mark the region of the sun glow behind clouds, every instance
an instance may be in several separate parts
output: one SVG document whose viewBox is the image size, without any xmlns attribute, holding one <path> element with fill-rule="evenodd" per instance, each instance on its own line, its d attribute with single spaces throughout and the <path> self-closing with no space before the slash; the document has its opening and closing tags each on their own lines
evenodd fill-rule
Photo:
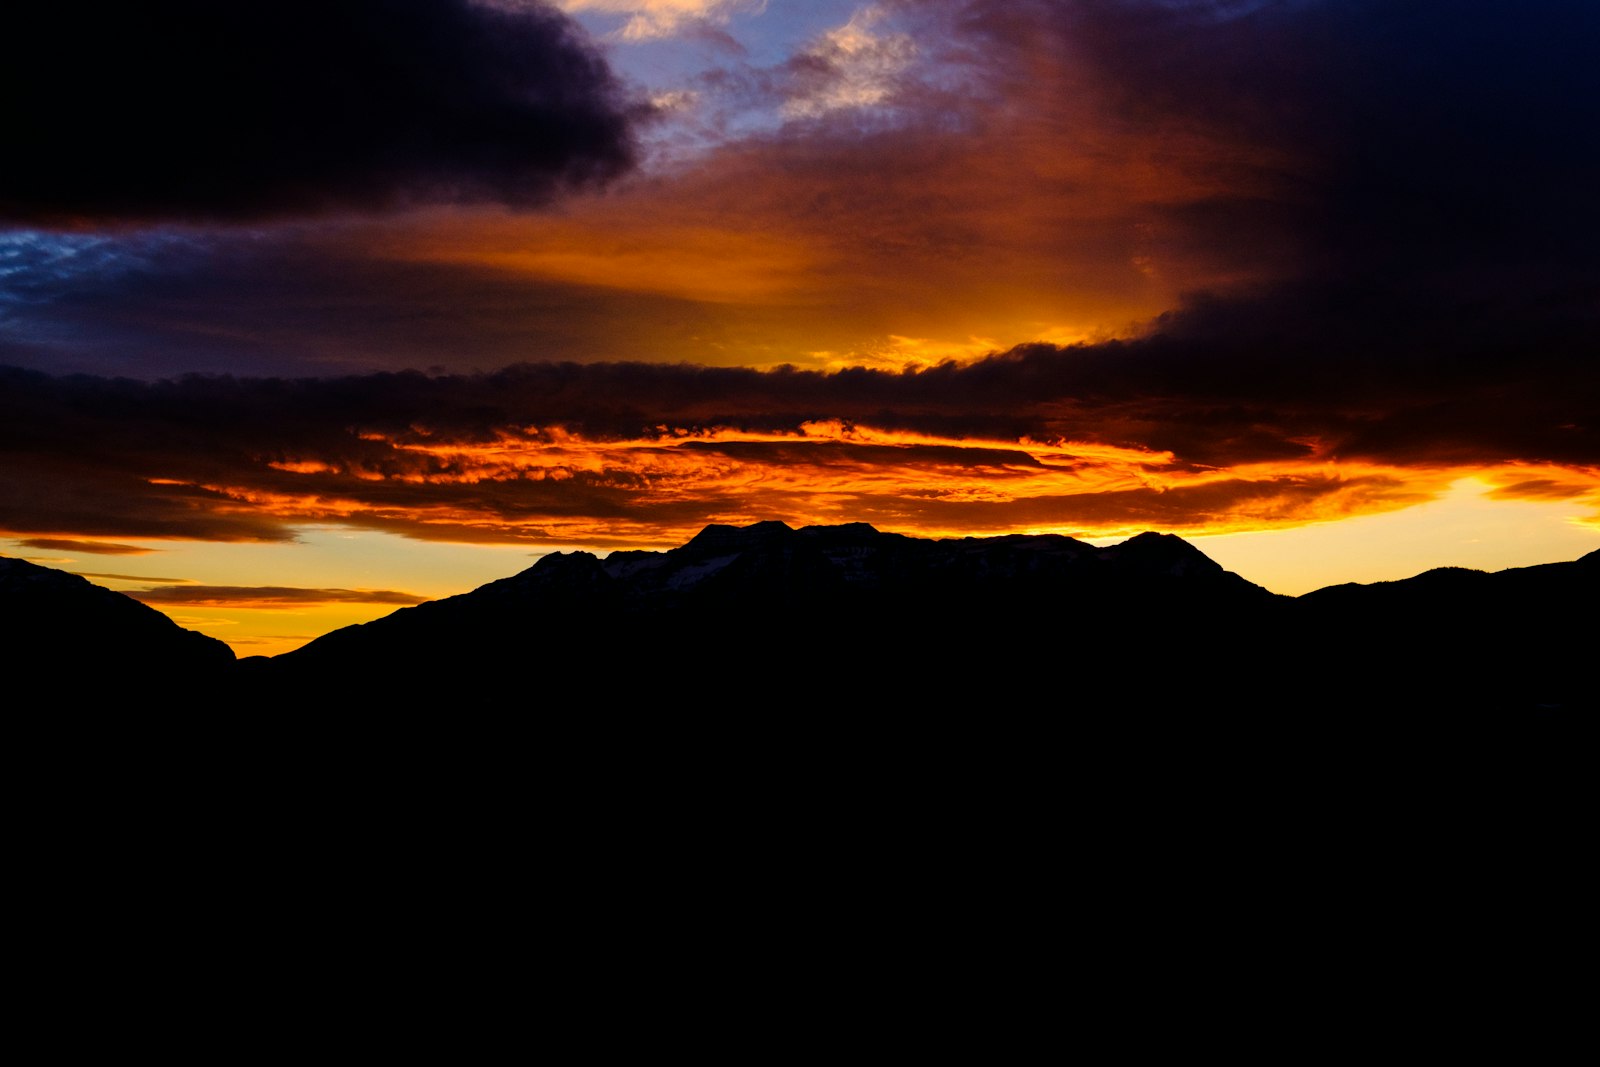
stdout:
<svg viewBox="0 0 1600 1067">
<path fill-rule="evenodd" d="M 940 536 L 1050 531 L 1083 536 L 1127 536 L 1151 528 L 1201 536 L 1278 529 L 1405 509 L 1439 497 L 1468 472 L 1488 480 L 1501 498 L 1562 498 L 1573 515 L 1600 507 L 1600 476 L 1566 469 L 1518 466 L 1481 471 L 1331 461 L 1317 456 L 1214 467 L 1179 461 L 1172 453 L 1083 441 L 949 437 L 832 419 L 804 422 L 794 431 L 662 425 L 649 435 L 625 438 L 589 437 L 561 425 L 502 428 L 489 437 L 458 437 L 417 426 L 401 434 L 364 432 L 362 457 L 283 456 L 264 464 L 270 473 L 191 484 L 220 511 L 293 525 L 316 521 L 387 530 L 425 540 L 604 547 L 669 546 L 685 541 L 707 522 L 748 523 L 774 517 L 800 525 L 865 520 L 900 532 Z"/>
<path fill-rule="evenodd" d="M 1342 521 L 1214 536 L 1199 534 L 1195 545 L 1227 568 L 1279 593 L 1296 596 L 1334 583 L 1396 581 L 1436 567 L 1455 566 L 1493 571 L 1575 559 L 1599 547 L 1600 475 L 1589 482 L 1586 494 L 1561 500 L 1509 496 L 1497 485 L 1518 472 L 1508 469 L 1457 478 L 1439 497 L 1415 507 L 1376 514 L 1354 515 Z"/>
<path fill-rule="evenodd" d="M 744 523 L 777 518 L 795 525 L 868 520 L 882 530 L 931 537 L 1057 532 L 1110 544 L 1152 527 L 1182 534 L 1225 567 L 1276 592 L 1294 595 L 1337 582 L 1395 580 L 1441 564 L 1493 570 L 1575 558 L 1600 546 L 1600 473 L 1514 465 L 1483 471 L 1319 464 L 1261 464 L 1224 470 L 1189 470 L 1166 454 L 1069 442 L 960 441 L 828 422 L 808 424 L 803 435 L 730 431 L 664 433 L 660 438 L 599 442 L 552 431 L 478 444 L 386 442 L 431 475 L 414 481 L 357 478 L 338 491 L 325 463 L 278 475 L 325 486 L 303 494 L 238 488 L 215 506 L 268 512 L 293 525 L 294 542 L 269 545 L 145 540 L 130 546 L 153 555 L 117 560 L 121 577 L 99 583 L 135 594 L 180 572 L 187 587 L 231 584 L 244 574 L 254 583 L 302 588 L 251 599 L 246 589 L 195 598 L 176 588 L 169 614 L 249 655 L 282 653 L 333 629 L 381 617 L 409 599 L 452 595 L 518 572 L 551 550 L 674 547 L 709 522 Z M 574 498 L 517 499 L 519 490 L 542 485 L 579 490 Z M 444 495 L 436 506 L 404 505 L 407 488 Z M 99 564 L 62 559 L 49 565 L 93 571 Z"/>
</svg>

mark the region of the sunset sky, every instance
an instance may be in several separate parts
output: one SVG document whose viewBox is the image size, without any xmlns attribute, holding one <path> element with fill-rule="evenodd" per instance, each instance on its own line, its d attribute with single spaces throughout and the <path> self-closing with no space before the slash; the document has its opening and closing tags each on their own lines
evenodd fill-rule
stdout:
<svg viewBox="0 0 1600 1067">
<path fill-rule="evenodd" d="M 0 549 L 134 595 L 247 654 L 285 651 L 334 628 L 515 573 L 549 550 L 673 547 L 710 522 L 868 523 L 922 537 L 1052 532 L 1113 542 L 1149 528 L 1178 534 L 1243 576 L 1283 594 L 1455 565 L 1493 569 L 1575 558 L 1600 546 L 1600 8 L 1565 0 L 454 0 L 282 0 L 255 6 L 186 0 L 100 7 L 13 5 L 0 15 L 0 144 Z"/>
</svg>

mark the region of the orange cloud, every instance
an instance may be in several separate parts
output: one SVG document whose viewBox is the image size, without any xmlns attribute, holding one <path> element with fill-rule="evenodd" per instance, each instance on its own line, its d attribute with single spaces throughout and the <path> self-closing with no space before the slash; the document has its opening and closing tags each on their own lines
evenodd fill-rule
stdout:
<svg viewBox="0 0 1600 1067">
<path fill-rule="evenodd" d="M 21 539 L 18 543 L 27 547 L 46 550 L 109 555 L 143 555 L 152 553 L 157 550 L 144 547 L 111 542 L 61 538 L 36 538 Z"/>
<path fill-rule="evenodd" d="M 1435 498 L 1460 476 L 1479 475 L 1505 497 L 1572 500 L 1578 510 L 1600 513 L 1600 475 L 1592 464 L 1518 459 L 1577 443 L 1564 412 L 1496 423 L 1498 437 L 1474 441 L 1507 395 L 1490 389 L 1480 401 L 1458 387 L 1450 405 L 1420 403 L 1408 392 L 1373 393 L 1362 379 L 1328 378 L 1315 407 L 1283 388 L 1306 389 L 1304 363 L 1292 382 L 1260 376 L 1261 394 L 1249 404 L 1188 389 L 1154 393 L 1169 368 L 1184 370 L 1184 348 L 1150 342 L 1060 350 L 1036 346 L 977 363 L 898 372 L 858 369 L 828 373 L 617 364 L 525 366 L 483 376 L 378 375 L 320 383 L 193 378 L 160 386 L 11 375 L 9 425 L 29 461 L 0 466 L 0 529 L 47 538 L 114 535 L 212 540 L 290 540 L 306 524 L 338 524 L 436 541 L 618 546 L 675 544 L 708 523 L 868 521 L 885 529 L 936 535 L 1051 531 L 1103 537 L 1155 528 L 1197 534 L 1281 528 L 1391 510 Z M 164 412 L 179 399 L 191 416 L 176 437 Z"/>
<path fill-rule="evenodd" d="M 391 590 L 361 590 L 288 587 L 248 587 L 189 584 L 173 588 L 151 589 L 129 591 L 127 595 L 153 606 L 213 607 L 272 609 L 339 604 L 410 606 L 425 602 L 429 598 Z M 128 580 L 151 581 L 130 576 Z"/>
<path fill-rule="evenodd" d="M 1140 126 L 1119 117 L 1085 65 L 1062 57 L 1062 41 L 1047 33 L 1019 37 L 982 61 L 969 58 L 965 90 L 847 78 L 803 99 L 812 117 L 628 179 L 602 195 L 569 199 L 556 216 L 494 210 L 440 210 L 400 227 L 352 229 L 339 237 L 393 262 L 472 269 L 527 285 L 526 316 L 547 323 L 554 344 L 563 343 L 566 329 L 554 318 L 598 300 L 633 328 L 639 346 L 608 358 L 682 359 L 726 365 L 923 365 L 948 357 L 971 359 L 1030 340 L 1073 341 L 1131 335 L 1179 302 L 1180 292 L 1260 281 L 1294 260 L 1295 243 L 1274 230 L 1269 202 L 1296 162 L 1285 152 L 1177 121 Z M 882 95 L 898 116 L 893 123 L 866 127 L 829 93 Z M 1251 217 L 1249 233 L 1218 239 L 1234 222 L 1214 218 L 1217 203 Z M 549 287 L 578 287 L 563 300 Z"/>
<path fill-rule="evenodd" d="M 1491 499 L 1545 501 L 1566 501 L 1583 511 L 1570 518 L 1573 523 L 1600 531 L 1600 467 L 1565 467 L 1554 465 L 1517 464 L 1483 474 L 1481 479 L 1493 486 L 1488 495 Z"/>
<path fill-rule="evenodd" d="M 937 536 L 1050 531 L 1095 536 L 1129 534 L 1152 528 L 1209 534 L 1302 525 L 1409 506 L 1439 495 L 1463 472 L 1455 467 L 1422 469 L 1318 459 L 1203 467 L 1179 461 L 1172 453 L 1089 442 L 955 438 L 824 419 L 803 424 L 796 432 L 676 429 L 631 439 L 596 439 L 558 428 L 500 432 L 493 441 L 442 441 L 420 433 L 371 440 L 382 447 L 382 477 L 356 465 L 334 470 L 306 460 L 272 467 L 296 472 L 267 484 L 215 483 L 197 486 L 235 508 L 288 523 L 343 522 L 438 540 L 654 545 L 677 543 L 708 522 L 745 523 L 776 517 L 798 524 L 863 520 L 903 532 Z"/>
</svg>

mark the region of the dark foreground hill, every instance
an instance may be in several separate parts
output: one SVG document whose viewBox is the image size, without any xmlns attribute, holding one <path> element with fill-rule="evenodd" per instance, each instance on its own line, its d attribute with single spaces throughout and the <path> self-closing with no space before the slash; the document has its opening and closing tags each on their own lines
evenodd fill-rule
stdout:
<svg viewBox="0 0 1600 1067">
<path fill-rule="evenodd" d="M 163 687 L 190 681 L 231 679 L 235 656 L 224 642 L 182 628 L 162 613 L 127 596 L 93 584 L 81 577 L 12 558 L 0 558 L 0 652 L 17 677 L 39 683 L 39 700 L 63 698 L 87 682 L 134 687 L 155 683 Z"/>
<path fill-rule="evenodd" d="M 1338 696 L 1364 693 L 1422 708 L 1445 697 L 1467 706 L 1600 708 L 1600 630 L 1595 621 L 1596 604 L 1600 602 L 1600 550 L 1573 562 L 1546 564 L 1491 573 L 1455 567 L 1438 568 L 1402 581 L 1332 586 L 1296 598 L 1293 615 L 1306 638 L 1322 649 Z"/>
<path fill-rule="evenodd" d="M 1297 599 L 1277 596 L 1234 575 L 1176 536 L 1147 533 L 1110 548 L 1052 535 L 930 541 L 880 532 L 865 524 L 795 529 L 767 521 L 743 529 L 716 525 L 668 552 L 557 553 L 523 572 L 466 594 L 402 610 L 377 621 L 336 631 L 288 655 L 246 665 L 260 685 L 304 692 L 385 693 L 470 702 L 485 694 L 548 710 L 586 707 L 891 709 L 1056 710 L 1390 708 L 1574 706 L 1585 697 L 1582 604 L 1594 602 L 1600 557 L 1495 575 L 1450 570 L 1370 587 L 1344 586 Z"/>
</svg>

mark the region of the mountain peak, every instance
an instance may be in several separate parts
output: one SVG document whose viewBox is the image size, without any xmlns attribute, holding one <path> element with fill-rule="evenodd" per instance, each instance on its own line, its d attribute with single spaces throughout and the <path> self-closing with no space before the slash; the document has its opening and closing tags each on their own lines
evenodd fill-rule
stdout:
<svg viewBox="0 0 1600 1067">
<path fill-rule="evenodd" d="M 798 532 L 803 535 L 822 534 L 830 535 L 861 536 L 869 537 L 882 535 L 871 523 L 861 522 L 851 522 L 842 524 L 833 525 L 813 524 L 802 527 Z"/>
<path fill-rule="evenodd" d="M 1130 562 L 1136 561 L 1143 568 L 1158 570 L 1174 575 L 1184 575 L 1222 572 L 1223 568 L 1198 548 L 1177 535 L 1146 531 L 1117 545 L 1101 550 L 1103 555 Z"/>
<path fill-rule="evenodd" d="M 516 577 L 535 581 L 542 586 L 557 584 L 575 586 L 588 584 L 608 579 L 601 560 L 593 553 L 581 550 L 565 552 L 552 552 L 545 555 Z"/>
<path fill-rule="evenodd" d="M 743 527 L 736 527 L 724 524 L 710 524 L 682 547 L 695 552 L 708 550 L 719 551 L 739 551 L 785 543 L 796 536 L 796 531 L 782 521 L 766 520 Z"/>
</svg>

